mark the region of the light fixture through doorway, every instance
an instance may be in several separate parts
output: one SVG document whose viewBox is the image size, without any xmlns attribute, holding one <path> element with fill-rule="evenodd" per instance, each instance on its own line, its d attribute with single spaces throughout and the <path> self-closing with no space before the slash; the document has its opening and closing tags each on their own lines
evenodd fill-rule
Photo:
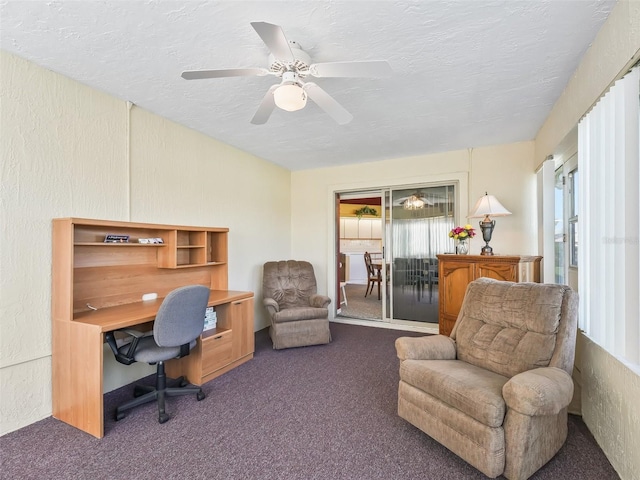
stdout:
<svg viewBox="0 0 640 480">
<path fill-rule="evenodd" d="M 422 209 L 425 205 L 425 201 L 421 198 L 414 194 L 413 194 L 406 199 L 403 204 L 404 209 L 411 210 Z"/>
<path fill-rule="evenodd" d="M 405 199 L 402 203 L 404 209 L 411 210 L 416 210 L 424 208 L 426 205 L 431 206 L 435 204 L 425 197 L 424 193 L 417 191 Z"/>
</svg>

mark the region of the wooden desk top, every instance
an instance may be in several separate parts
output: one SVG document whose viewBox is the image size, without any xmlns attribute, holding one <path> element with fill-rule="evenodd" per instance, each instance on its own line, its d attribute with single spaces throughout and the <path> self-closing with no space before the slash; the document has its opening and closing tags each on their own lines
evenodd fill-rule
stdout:
<svg viewBox="0 0 640 480">
<path fill-rule="evenodd" d="M 98 326 L 101 332 L 107 332 L 136 325 L 154 320 L 164 298 L 158 298 L 150 301 L 138 302 L 100 309 L 77 313 L 74 317 L 74 322 Z M 211 290 L 208 306 L 214 306 L 245 299 L 253 297 L 253 292 L 218 290 Z"/>
</svg>

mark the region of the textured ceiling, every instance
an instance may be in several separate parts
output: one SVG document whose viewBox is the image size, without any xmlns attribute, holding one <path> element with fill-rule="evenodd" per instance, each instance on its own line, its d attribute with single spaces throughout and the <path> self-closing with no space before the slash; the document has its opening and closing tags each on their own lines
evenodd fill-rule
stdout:
<svg viewBox="0 0 640 480">
<path fill-rule="evenodd" d="M 351 1 L 69 1 L 1 0 L 0 5 L 0 48 L 43 66 L 291 170 L 297 170 L 532 140 L 616 1 L 565 0 Z M 268 49 L 249 23 L 257 20 L 277 24 L 310 55 L 313 63 L 358 60 L 388 60 L 395 74 L 385 79 L 323 78 L 313 79 L 355 116 L 352 122 L 341 127 L 310 101 L 302 111 L 288 113 L 277 108 L 264 126 L 249 123 L 268 88 L 278 81 L 273 77 L 242 77 L 188 81 L 180 77 L 182 70 L 252 67 L 268 67 Z"/>
</svg>

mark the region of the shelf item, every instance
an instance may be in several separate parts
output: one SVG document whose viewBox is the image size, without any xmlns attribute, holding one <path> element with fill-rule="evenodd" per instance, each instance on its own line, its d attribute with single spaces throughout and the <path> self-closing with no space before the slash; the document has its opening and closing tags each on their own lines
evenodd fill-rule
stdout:
<svg viewBox="0 0 640 480">
<path fill-rule="evenodd" d="M 130 327 L 145 331 L 149 330 L 164 297 L 171 291 L 183 285 L 200 284 L 210 288 L 209 306 L 215 307 L 217 319 L 216 327 L 203 332 L 190 356 L 166 362 L 166 371 L 171 376 L 185 375 L 190 382 L 200 385 L 253 358 L 254 345 L 253 318 L 253 292 L 228 291 L 227 228 L 192 227 L 71 218 L 53 219 L 52 312 L 52 396 L 53 416 L 99 438 L 103 436 L 104 415 L 103 406 L 103 345 L 105 332 Z M 105 235 L 129 235 L 129 243 L 104 243 Z M 163 244 L 138 243 L 139 238 L 162 238 Z M 157 293 L 157 299 L 142 301 L 143 294 Z"/>
<path fill-rule="evenodd" d="M 540 282 L 540 264 L 542 257 L 538 256 L 502 256 L 460 255 L 443 254 L 437 255 L 439 262 L 439 333 L 448 336 L 452 331 L 458 316 L 468 284 L 477 278 L 484 277 L 513 282 Z"/>
</svg>

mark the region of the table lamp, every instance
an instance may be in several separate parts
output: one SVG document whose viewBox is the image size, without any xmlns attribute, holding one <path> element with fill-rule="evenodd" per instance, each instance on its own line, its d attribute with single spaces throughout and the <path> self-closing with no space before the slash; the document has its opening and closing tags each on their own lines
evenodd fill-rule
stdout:
<svg viewBox="0 0 640 480">
<path fill-rule="evenodd" d="M 492 233 L 495 226 L 495 220 L 490 219 L 490 216 L 504 216 L 512 214 L 492 195 L 488 195 L 485 191 L 485 195 L 478 200 L 474 208 L 468 218 L 480 218 L 485 217 L 479 223 L 485 243 L 485 246 L 481 250 L 481 255 L 493 255 L 493 249 L 488 245 L 492 237 Z"/>
</svg>

